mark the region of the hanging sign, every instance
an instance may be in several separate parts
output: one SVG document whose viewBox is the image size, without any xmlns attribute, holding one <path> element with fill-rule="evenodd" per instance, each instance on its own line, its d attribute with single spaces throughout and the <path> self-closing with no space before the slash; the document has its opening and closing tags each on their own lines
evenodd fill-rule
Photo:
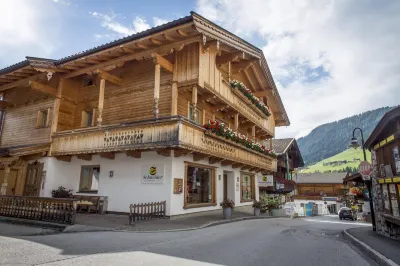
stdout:
<svg viewBox="0 0 400 266">
<path fill-rule="evenodd" d="M 260 187 L 264 187 L 273 186 L 273 176 L 271 175 L 262 175 L 258 176 L 258 186 Z"/>
<path fill-rule="evenodd" d="M 143 166 L 142 167 L 142 183 L 145 184 L 163 184 L 164 180 L 164 165 L 145 165 Z"/>
<path fill-rule="evenodd" d="M 179 194 L 183 192 L 183 179 L 181 178 L 174 178 L 174 194 Z"/>
</svg>

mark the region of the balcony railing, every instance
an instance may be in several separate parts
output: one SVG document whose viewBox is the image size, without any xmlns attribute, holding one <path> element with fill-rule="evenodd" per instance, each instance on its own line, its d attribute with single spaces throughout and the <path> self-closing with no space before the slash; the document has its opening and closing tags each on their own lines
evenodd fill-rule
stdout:
<svg viewBox="0 0 400 266">
<path fill-rule="evenodd" d="M 56 133 L 53 137 L 51 152 L 52 156 L 83 154 L 91 154 L 132 150 L 151 150 L 163 148 L 182 149 L 204 154 L 215 157 L 256 168 L 272 171 L 276 171 L 277 165 L 276 159 L 245 147 L 236 143 L 214 135 L 208 134 L 205 129 L 193 123 L 182 117 L 172 117 L 163 119 L 143 121 L 129 124 L 98 127 L 89 128 L 72 131 L 65 131 Z"/>
</svg>

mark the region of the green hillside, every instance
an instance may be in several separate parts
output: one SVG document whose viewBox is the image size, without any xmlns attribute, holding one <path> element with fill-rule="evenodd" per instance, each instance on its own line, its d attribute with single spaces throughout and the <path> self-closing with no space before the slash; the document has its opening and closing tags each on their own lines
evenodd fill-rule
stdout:
<svg viewBox="0 0 400 266">
<path fill-rule="evenodd" d="M 329 172 L 353 172 L 358 169 L 359 164 L 363 159 L 363 152 L 361 148 L 353 149 L 355 148 L 350 148 L 342 152 L 333 156 L 323 160 L 313 165 L 307 167 L 301 171 L 302 173 Z M 368 150 L 366 152 L 367 160 L 370 161 L 372 156 Z"/>
</svg>

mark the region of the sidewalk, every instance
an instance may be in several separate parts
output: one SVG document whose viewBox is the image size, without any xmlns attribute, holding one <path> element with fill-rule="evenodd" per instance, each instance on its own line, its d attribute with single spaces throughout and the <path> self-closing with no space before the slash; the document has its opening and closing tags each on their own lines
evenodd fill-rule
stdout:
<svg viewBox="0 0 400 266">
<path fill-rule="evenodd" d="M 345 230 L 345 236 L 346 233 L 360 241 L 361 243 L 358 242 L 353 239 L 348 239 L 354 244 L 358 247 L 370 257 L 374 260 L 380 265 L 400 265 L 400 242 L 391 239 L 380 235 L 372 231 L 372 227 L 363 227 L 361 228 L 354 228 Z M 364 246 L 367 245 L 367 247 Z"/>
<path fill-rule="evenodd" d="M 76 224 L 72 226 L 68 226 L 64 232 L 72 232 L 97 228 L 97 229 L 114 230 L 134 231 L 138 232 L 159 231 L 175 231 L 190 230 L 207 227 L 212 225 L 250 219 L 256 219 L 273 218 L 270 216 L 262 215 L 258 217 L 253 216 L 248 213 L 236 211 L 232 212 L 232 219 L 228 220 L 223 220 L 222 211 L 220 212 L 199 214 L 194 216 L 187 216 L 169 219 L 158 219 L 135 222 L 134 224 L 129 225 L 128 215 L 119 215 L 107 214 L 103 215 L 95 214 L 78 214 L 76 220 Z"/>
</svg>

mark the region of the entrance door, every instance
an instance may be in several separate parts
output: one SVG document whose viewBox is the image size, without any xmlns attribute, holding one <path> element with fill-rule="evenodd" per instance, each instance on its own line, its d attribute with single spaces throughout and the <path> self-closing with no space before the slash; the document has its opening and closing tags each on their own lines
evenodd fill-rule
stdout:
<svg viewBox="0 0 400 266">
<path fill-rule="evenodd" d="M 15 195 L 16 183 L 17 175 L 18 171 L 17 170 L 13 170 L 11 169 L 8 176 L 7 186 L 6 195 L 13 196 L 11 195 Z M 0 171 L 0 187 L 4 182 L 4 169 L 3 169 L 1 170 Z"/>
<path fill-rule="evenodd" d="M 26 181 L 25 184 L 23 196 L 29 196 L 38 197 L 40 192 L 40 189 L 42 178 L 43 163 L 42 163 L 34 162 L 36 163 L 28 164 L 27 169 Z"/>
<path fill-rule="evenodd" d="M 228 178 L 227 174 L 224 174 L 223 177 L 223 199 L 226 200 L 228 196 L 227 197 L 228 192 L 227 194 L 228 188 Z"/>
</svg>

